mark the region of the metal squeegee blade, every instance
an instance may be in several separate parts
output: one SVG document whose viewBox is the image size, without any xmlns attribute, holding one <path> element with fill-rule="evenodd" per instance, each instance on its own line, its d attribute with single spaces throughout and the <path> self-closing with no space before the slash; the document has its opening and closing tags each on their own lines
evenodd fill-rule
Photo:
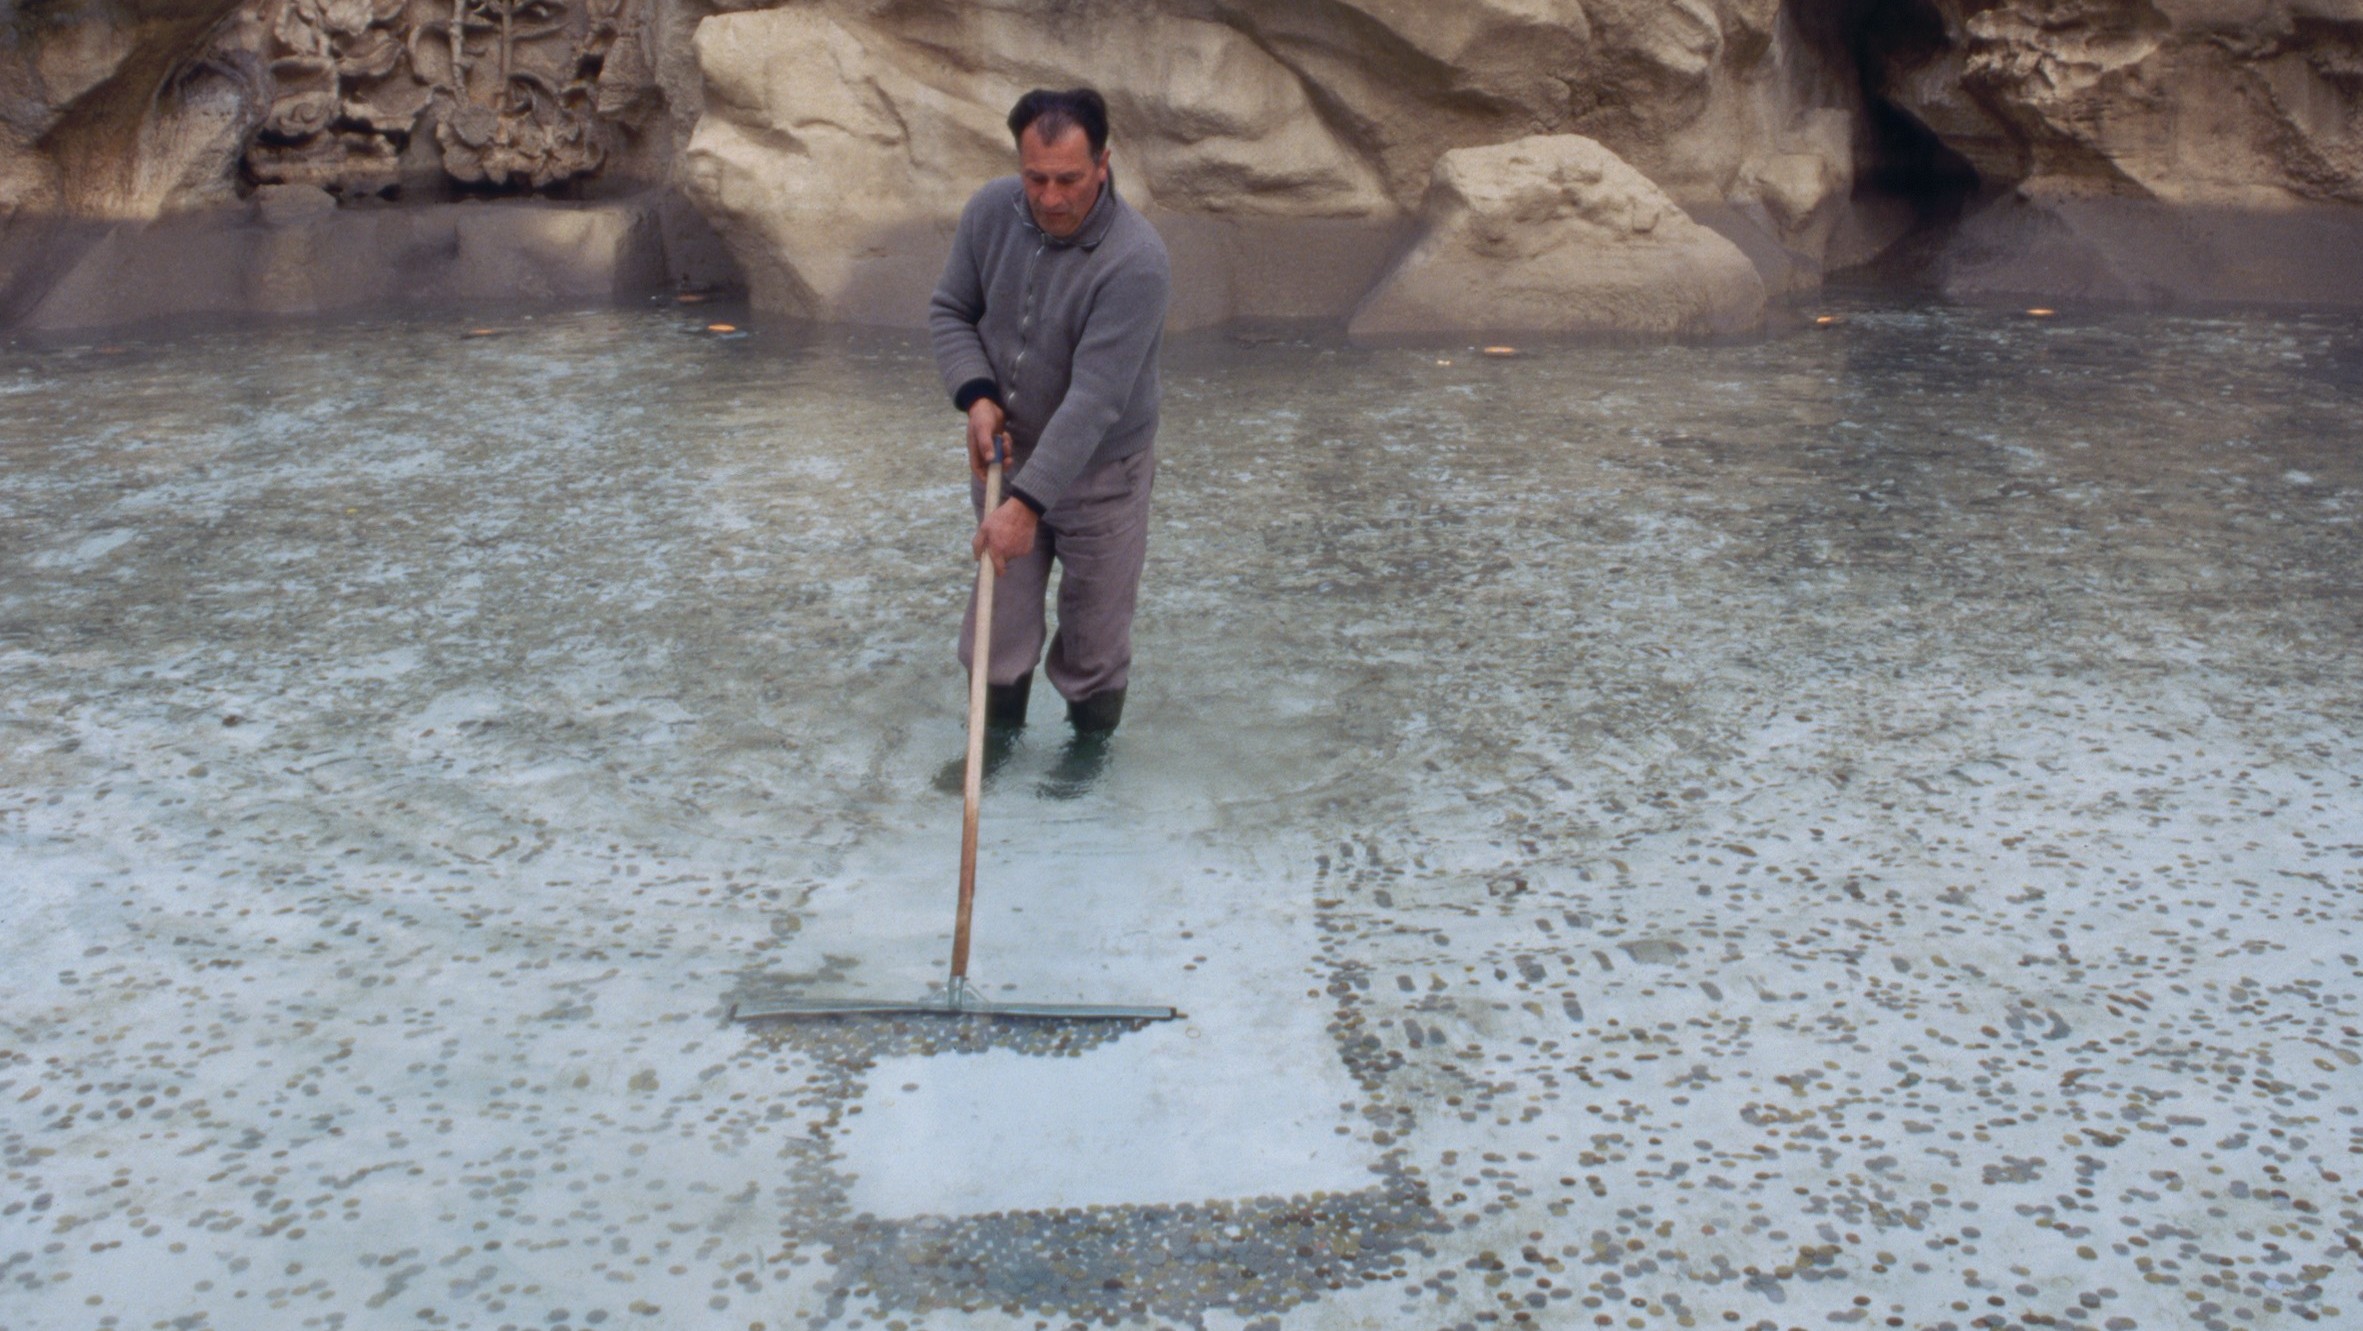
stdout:
<svg viewBox="0 0 2363 1331">
<path fill-rule="evenodd" d="M 1179 1019 L 1183 1014 L 1171 1006 L 1154 1006 L 997 1002 L 981 999 L 965 989 L 948 993 L 938 988 L 922 999 L 901 1001 L 830 998 L 786 998 L 769 1000 L 759 1006 L 732 1005 L 728 1019 L 741 1022 L 778 1018 L 859 1016 L 910 1016 L 981 1017 L 1050 1020 L 1110 1020 L 1163 1021 Z"/>
</svg>

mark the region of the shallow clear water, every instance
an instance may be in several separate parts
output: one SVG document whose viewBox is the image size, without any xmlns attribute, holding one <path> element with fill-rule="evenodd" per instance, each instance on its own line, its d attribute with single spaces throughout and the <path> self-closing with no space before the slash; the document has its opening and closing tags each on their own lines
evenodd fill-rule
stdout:
<svg viewBox="0 0 2363 1331">
<path fill-rule="evenodd" d="M 987 794 L 976 970 L 991 995 L 1181 1005 L 1186 1021 L 1136 1030 L 732 1026 L 727 1005 L 784 991 L 916 995 L 936 979 L 948 933 L 959 807 L 930 784 L 959 746 L 963 690 L 950 664 L 967 528 L 956 434 L 916 341 L 846 335 L 711 337 L 669 312 L 517 317 L 486 338 L 433 322 L 311 326 L 0 352 L 0 847 L 7 1032 L 0 1056 L 0 1324 L 51 1326 L 1040 1326 L 1122 1319 L 1211 1326 L 1917 1325 L 2280 1326 L 2361 1316 L 2363 764 L 2358 446 L 2363 323 L 2336 317 L 2027 316 L 1863 303 L 1837 325 L 1726 347 L 1365 350 L 1308 339 L 1176 343 L 1133 705 L 1104 775 L 1060 799 L 1054 699 Z"/>
</svg>

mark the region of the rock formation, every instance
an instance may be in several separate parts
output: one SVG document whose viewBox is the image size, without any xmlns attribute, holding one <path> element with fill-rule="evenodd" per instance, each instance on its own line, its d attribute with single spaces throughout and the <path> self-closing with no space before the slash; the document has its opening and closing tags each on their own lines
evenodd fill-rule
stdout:
<svg viewBox="0 0 2363 1331">
<path fill-rule="evenodd" d="M 24 213 L 79 216 L 153 216 L 177 198 L 219 198 L 233 192 L 236 160 L 256 117 L 251 104 L 256 71 L 209 62 L 201 56 L 211 34 L 239 0 L 61 0 L 37 6 L 10 7 L 0 26 L 0 217 Z"/>
<path fill-rule="evenodd" d="M 302 183 L 356 196 L 404 187 L 433 196 L 450 184 L 534 192 L 596 176 L 604 185 L 642 186 L 663 180 L 697 108 L 697 83 L 677 53 L 705 8 L 695 0 L 134 0 L 69 0 L 20 13 L 0 33 L 0 209 L 111 217 L 147 217 L 218 203 L 254 185 Z"/>
<path fill-rule="evenodd" d="M 249 0 L 214 48 L 218 57 L 233 53 L 256 60 L 269 72 L 269 108 L 245 157 L 246 172 L 255 183 L 304 183 L 347 193 L 380 192 L 441 174 L 458 183 L 539 190 L 594 175 L 662 104 L 652 45 L 656 0 Z"/>
<path fill-rule="evenodd" d="M 1012 160 L 1000 117 L 1024 88 L 1092 81 L 1111 95 L 1122 189 L 1164 230 L 1181 274 L 1177 325 L 1256 317 L 1389 320 L 1449 269 L 1515 303 L 1551 288 L 1535 274 L 1484 273 L 1467 258 L 1491 208 L 1459 154 L 1540 138 L 1579 137 L 1598 146 L 1604 183 L 1627 170 L 1747 257 L 1768 297 L 1813 289 L 1826 272 L 1876 258 L 1958 295 L 2118 300 L 2363 300 L 2363 13 L 2337 0 L 1707 0 L 813 0 L 42 0 L 0 20 L 0 324 L 57 306 L 49 290 L 98 291 L 94 275 L 58 286 L 104 228 L 187 214 L 261 235 L 340 220 L 321 206 L 421 208 L 452 197 L 558 198 L 589 207 L 654 190 L 663 248 L 685 254 L 701 230 L 687 197 L 725 234 L 763 307 L 813 318 L 907 325 L 918 318 L 961 200 Z M 1627 330 L 1720 327 L 1731 309 L 1728 254 L 1668 219 L 1724 293 L 1702 306 L 1692 265 L 1651 262 L 1659 293 L 1596 304 Z M 1583 290 L 1607 255 L 1657 251 L 1567 203 L 1560 236 L 1484 242 Z M 446 235 L 427 225 L 339 226 L 338 263 L 422 263 L 407 240 L 375 256 L 354 237 Z M 289 309 L 286 292 L 347 290 L 275 275 L 200 301 Z M 321 249 L 252 239 L 240 262 L 259 272 Z M 399 290 L 482 289 L 453 270 Z M 621 214 L 591 232 L 639 238 L 644 225 Z M 524 273 L 574 249 L 537 242 Z M 635 254 L 598 261 L 617 273 L 647 270 Z"/>
<path fill-rule="evenodd" d="M 2259 0 L 2237 5 L 2168 0 L 1941 0 L 1920 11 L 1919 36 L 1881 54 L 1878 92 L 1922 123 L 1975 174 L 1992 202 L 1969 218 L 1940 261 L 1940 278 L 1955 293 L 2152 302 L 2178 299 L 2363 301 L 2363 9 L 2323 0 Z"/>
<path fill-rule="evenodd" d="M 1498 0 L 1440 6 L 1411 0 L 1165 0 L 1114 8 L 1051 6 L 1043 0 L 791 0 L 713 19 L 697 47 L 716 99 L 692 148 L 695 189 L 751 267 L 763 303 L 817 317 L 907 323 L 960 196 L 1008 162 L 997 114 L 1025 86 L 1087 79 L 1111 92 L 1131 197 L 1149 205 L 1197 282 L 1176 315 L 1185 323 L 1243 316 L 1342 314 L 1379 276 L 1444 154 L 1542 134 L 1580 134 L 1598 142 L 1749 256 L 1772 295 L 1813 287 L 1828 269 L 1871 260 L 1916 221 L 1959 224 L 1940 245 L 1918 247 L 1943 287 L 1958 294 L 2130 300 L 2363 300 L 2363 14 L 2325 0 L 2260 0 L 2237 6 L 2161 0 Z"/>
<path fill-rule="evenodd" d="M 727 256 L 671 183 L 698 102 L 699 82 L 686 60 L 689 33 L 709 9 L 704 0 L 222 0 L 215 4 L 71 0 L 15 16 L 0 40 L 0 323 L 75 324 L 177 312 L 308 312 L 390 301 L 609 295 L 655 280 L 728 276 Z M 415 212 L 454 198 L 512 198 L 516 216 L 337 220 L 338 201 L 379 206 L 390 195 Z M 334 275 L 301 271 L 316 261 L 352 270 Z M 563 205 L 529 200 L 555 191 L 578 201 Z"/>
<path fill-rule="evenodd" d="M 1775 288 L 1811 285 L 1830 261 L 1868 257 L 1851 222 L 1852 128 L 1861 113 L 1852 71 L 1803 42 L 1774 0 L 1487 0 L 1444 6 L 1413 0 L 1171 0 L 1112 7 L 1049 6 L 1038 0 L 954 4 L 936 0 L 808 0 L 716 16 L 700 29 L 695 50 L 707 80 L 707 112 L 691 144 L 688 182 L 748 268 L 759 303 L 813 317 L 897 324 L 918 318 L 957 210 L 976 184 L 1012 169 L 1004 111 L 1026 87 L 1090 81 L 1110 96 L 1122 188 L 1166 230 L 1180 269 L 1194 274 L 1175 313 L 1183 325 L 1243 317 L 1344 317 L 1379 278 L 1419 213 L 1439 157 L 1540 132 L 1588 134 L 1632 162 L 1672 199 L 1741 238 Z"/>
<path fill-rule="evenodd" d="M 1435 168 L 1419 242 L 1369 297 L 1350 324 L 1356 335 L 1412 334 L 1446 328 L 1522 333 L 1609 333 L 1675 336 L 1726 334 L 1751 330 L 1762 320 L 1766 288 L 1756 269 L 1732 242 L 1696 222 L 1649 180 L 1590 138 L 1558 134 L 1445 153 Z"/>
</svg>

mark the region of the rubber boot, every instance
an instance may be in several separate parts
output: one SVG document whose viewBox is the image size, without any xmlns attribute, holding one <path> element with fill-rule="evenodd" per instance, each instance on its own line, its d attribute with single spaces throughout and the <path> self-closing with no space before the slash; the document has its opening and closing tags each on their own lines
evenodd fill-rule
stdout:
<svg viewBox="0 0 2363 1331">
<path fill-rule="evenodd" d="M 1087 734 L 1111 732 L 1118 727 L 1123 713 L 1127 690 L 1119 687 L 1068 704 L 1068 719 L 1078 734 Z"/>
<path fill-rule="evenodd" d="M 988 727 L 1015 730 L 1025 724 L 1033 677 L 1030 670 L 1009 685 L 987 685 L 985 716 Z"/>
</svg>

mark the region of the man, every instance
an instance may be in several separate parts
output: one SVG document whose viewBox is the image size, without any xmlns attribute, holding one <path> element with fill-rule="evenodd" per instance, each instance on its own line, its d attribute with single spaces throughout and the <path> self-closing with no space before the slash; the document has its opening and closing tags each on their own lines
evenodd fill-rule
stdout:
<svg viewBox="0 0 2363 1331">
<path fill-rule="evenodd" d="M 988 721 L 1005 737 L 1024 722 L 1036 661 L 1064 699 L 1079 741 L 1101 743 L 1122 719 L 1132 653 L 1130 632 L 1144 560 L 1160 391 L 1157 362 L 1170 285 L 1168 254 L 1156 232 L 1118 196 L 1110 171 L 1107 112 L 1099 93 L 1085 89 L 1028 92 L 1009 114 L 1021 171 L 979 189 L 962 215 L 945 272 L 929 306 L 932 346 L 947 390 L 968 419 L 967 444 L 980 520 L 972 545 L 977 556 L 991 558 L 999 578 L 989 662 Z M 990 513 L 982 512 L 982 477 L 1003 434 L 1011 448 L 1006 498 Z M 1044 659 L 1045 594 L 1053 560 L 1062 566 L 1057 632 Z M 958 645 L 962 665 L 970 665 L 975 608 L 972 598 Z"/>
</svg>

